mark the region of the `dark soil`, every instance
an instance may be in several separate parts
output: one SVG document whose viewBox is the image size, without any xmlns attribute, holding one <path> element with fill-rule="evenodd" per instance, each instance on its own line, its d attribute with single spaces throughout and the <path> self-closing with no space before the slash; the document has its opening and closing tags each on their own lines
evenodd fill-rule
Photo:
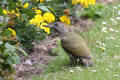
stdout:
<svg viewBox="0 0 120 80">
<path fill-rule="evenodd" d="M 21 62 L 20 64 L 15 66 L 17 71 L 16 75 L 16 79 L 14 80 L 20 80 L 18 79 L 22 80 L 22 78 L 29 78 L 30 75 L 38 75 L 44 72 L 44 70 L 46 66 L 49 62 L 51 60 L 55 59 L 55 56 L 50 56 L 52 52 L 52 49 L 56 47 L 57 45 L 57 43 L 54 38 L 50 37 L 46 39 L 45 38 L 44 42 L 38 43 L 33 43 L 34 47 L 35 47 L 34 52 L 32 52 L 28 53 L 28 55 L 26 59 L 25 60 L 23 56 L 21 56 Z M 27 61 L 30 61 L 32 65 L 25 65 L 26 60 Z"/>
<path fill-rule="evenodd" d="M 86 30 L 91 27 L 92 27 L 92 21 L 89 19 L 79 18 L 81 19 L 76 19 L 72 17 L 71 19 L 72 21 L 71 20 L 71 25 L 73 30 L 76 31 L 76 30 L 82 32 Z"/>
</svg>

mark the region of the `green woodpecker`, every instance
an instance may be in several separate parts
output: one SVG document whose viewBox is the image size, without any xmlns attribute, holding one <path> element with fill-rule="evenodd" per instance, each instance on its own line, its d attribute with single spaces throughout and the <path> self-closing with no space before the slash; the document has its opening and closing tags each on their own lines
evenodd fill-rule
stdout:
<svg viewBox="0 0 120 80">
<path fill-rule="evenodd" d="M 93 66 L 93 56 L 92 58 L 91 53 L 89 49 L 85 40 L 80 36 L 73 31 L 70 31 L 65 25 L 65 24 L 58 22 L 57 22 L 53 25 L 45 25 L 43 26 L 50 27 L 56 31 L 60 36 L 62 48 L 64 49 L 64 52 L 65 50 L 68 54 L 69 55 L 71 64 L 75 63 L 79 63 L 78 62 L 83 64 L 85 66 Z"/>
</svg>

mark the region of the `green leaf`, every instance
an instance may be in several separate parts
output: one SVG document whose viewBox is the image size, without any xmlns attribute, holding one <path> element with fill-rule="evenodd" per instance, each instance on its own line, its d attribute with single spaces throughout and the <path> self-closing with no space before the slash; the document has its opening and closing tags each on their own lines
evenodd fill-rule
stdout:
<svg viewBox="0 0 120 80">
<path fill-rule="evenodd" d="M 12 45 L 8 43 L 5 43 L 5 49 L 6 47 L 5 51 L 6 49 L 9 53 L 10 50 L 10 52 L 14 52 L 16 49 L 17 48 Z"/>
<path fill-rule="evenodd" d="M 3 10 L 0 6 L 0 15 L 2 15 L 3 14 Z"/>
<path fill-rule="evenodd" d="M 16 7 L 16 3 L 12 0 L 8 0 L 8 5 L 10 10 L 14 9 Z"/>
<path fill-rule="evenodd" d="M 44 11 L 50 12 L 50 10 L 45 6 L 39 6 L 40 9 Z"/>
<path fill-rule="evenodd" d="M 14 55 L 11 57 L 15 64 L 19 64 L 20 62 L 20 58 L 15 52 Z"/>
<path fill-rule="evenodd" d="M 14 64 L 14 61 L 13 63 L 12 59 L 10 55 L 7 59 L 7 63 L 10 65 Z"/>
<path fill-rule="evenodd" d="M 17 48 L 17 50 L 21 52 L 25 57 L 27 57 L 27 53 L 21 48 Z"/>
<path fill-rule="evenodd" d="M 10 55 L 9 54 L 10 52 L 6 50 L 4 50 L 3 54 L 2 52 L 2 57 L 6 57 Z"/>
<path fill-rule="evenodd" d="M 26 14 L 23 14 L 21 15 L 24 20 L 28 21 L 27 16 Z"/>
</svg>

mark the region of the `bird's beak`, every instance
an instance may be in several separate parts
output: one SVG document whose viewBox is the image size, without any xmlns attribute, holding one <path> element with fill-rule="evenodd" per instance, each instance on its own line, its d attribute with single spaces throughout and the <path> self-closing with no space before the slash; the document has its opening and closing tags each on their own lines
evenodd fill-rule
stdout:
<svg viewBox="0 0 120 80">
<path fill-rule="evenodd" d="M 54 26 L 52 25 L 41 25 L 43 26 L 52 28 Z"/>
</svg>

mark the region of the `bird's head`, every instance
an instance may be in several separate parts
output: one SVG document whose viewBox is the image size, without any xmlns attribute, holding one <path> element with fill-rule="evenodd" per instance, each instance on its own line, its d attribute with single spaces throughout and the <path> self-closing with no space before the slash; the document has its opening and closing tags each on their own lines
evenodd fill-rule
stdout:
<svg viewBox="0 0 120 80">
<path fill-rule="evenodd" d="M 58 33 L 58 34 L 63 35 L 69 31 L 66 26 L 66 25 L 60 22 L 57 22 L 52 25 L 43 25 L 43 26 L 49 27 Z"/>
</svg>

